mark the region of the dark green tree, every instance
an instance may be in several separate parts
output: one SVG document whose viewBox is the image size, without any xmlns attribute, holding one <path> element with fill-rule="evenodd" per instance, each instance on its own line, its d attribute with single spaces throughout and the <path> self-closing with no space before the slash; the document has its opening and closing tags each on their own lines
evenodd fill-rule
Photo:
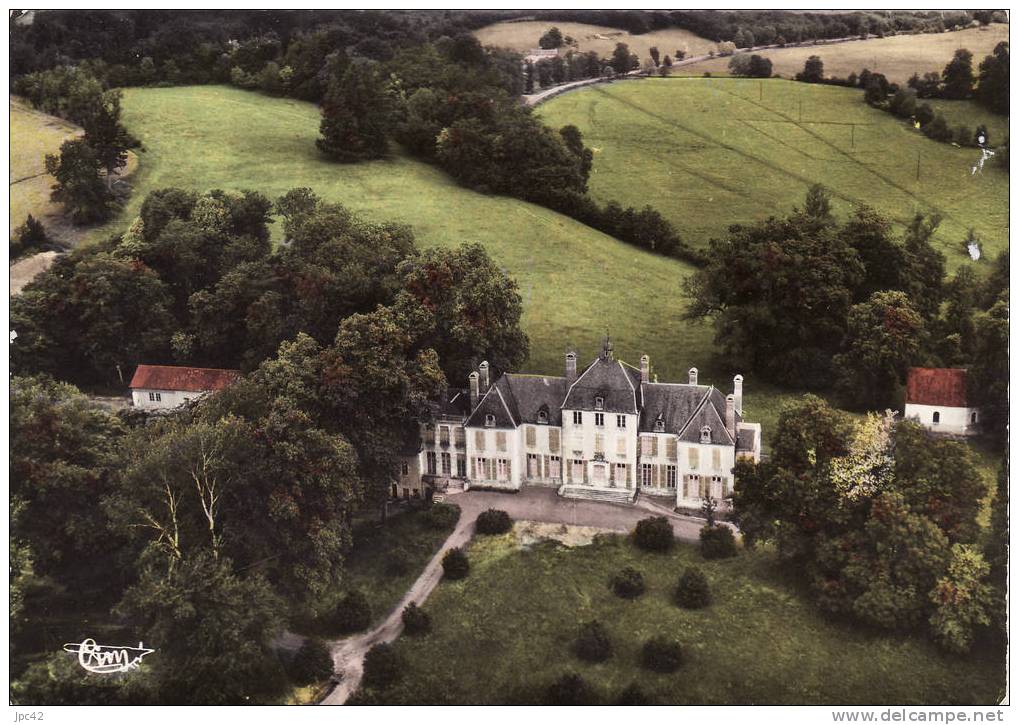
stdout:
<svg viewBox="0 0 1019 725">
<path fill-rule="evenodd" d="M 349 65 L 342 75 L 331 82 L 323 103 L 323 117 L 320 127 L 321 137 L 316 142 L 319 149 L 332 160 L 348 163 L 380 158 L 387 153 L 387 132 L 392 119 L 391 101 L 377 65 L 365 60 L 356 60 Z"/>
<path fill-rule="evenodd" d="M 113 174 L 127 164 L 127 151 L 131 142 L 131 138 L 120 121 L 122 92 L 118 90 L 104 92 L 99 98 L 83 121 L 84 138 L 95 154 L 98 163 L 106 171 L 106 188 L 112 188 Z"/>
<path fill-rule="evenodd" d="M 78 225 L 104 221 L 109 218 L 115 203 L 114 197 L 102 179 L 100 171 L 104 163 L 85 139 L 72 139 L 62 143 L 59 155 L 46 155 L 46 171 L 53 176 L 56 182 L 51 193 L 52 200 L 62 204 L 70 215 L 73 222 Z"/>
<path fill-rule="evenodd" d="M 974 78 L 972 63 L 972 53 L 965 49 L 961 48 L 956 50 L 952 59 L 942 72 L 944 97 L 957 100 L 969 98 L 973 94 Z"/>
<path fill-rule="evenodd" d="M 979 66 L 978 83 L 975 94 L 976 100 L 996 113 L 1006 115 L 1009 111 L 1009 77 L 1010 63 L 1009 44 L 1003 40 L 994 49 L 992 54 L 985 57 Z"/>
</svg>

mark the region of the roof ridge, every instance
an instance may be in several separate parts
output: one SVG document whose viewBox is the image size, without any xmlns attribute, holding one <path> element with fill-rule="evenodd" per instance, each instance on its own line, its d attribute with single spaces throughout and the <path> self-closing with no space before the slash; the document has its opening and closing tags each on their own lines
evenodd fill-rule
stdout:
<svg viewBox="0 0 1019 725">
<path fill-rule="evenodd" d="M 514 427 L 518 427 L 518 424 L 511 411 L 503 396 L 501 390 L 497 386 L 493 385 L 492 388 L 495 388 L 498 395 L 502 404 L 508 415 L 510 420 L 514 425 Z"/>
<path fill-rule="evenodd" d="M 701 400 L 690 415 L 687 421 L 676 435 L 681 437 L 686 431 L 689 426 L 704 406 L 710 393 L 710 388 L 709 391 L 703 396 Z"/>
</svg>

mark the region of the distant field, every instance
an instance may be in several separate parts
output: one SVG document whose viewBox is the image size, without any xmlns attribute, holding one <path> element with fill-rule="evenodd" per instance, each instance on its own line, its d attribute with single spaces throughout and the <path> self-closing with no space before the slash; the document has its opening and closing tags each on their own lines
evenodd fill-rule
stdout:
<svg viewBox="0 0 1019 725">
<path fill-rule="evenodd" d="M 867 203 L 902 224 L 916 211 L 940 211 L 944 219 L 934 242 L 948 257 L 950 269 L 967 260 L 963 243 L 969 226 L 974 228 L 988 256 L 1006 248 L 1008 240 L 1008 173 L 989 165 L 982 174 L 971 176 L 971 167 L 980 155 L 974 150 L 934 142 L 889 114 L 868 108 L 857 90 L 776 80 L 658 78 L 603 85 L 564 94 L 539 107 L 538 113 L 551 125 L 577 124 L 595 155 L 590 187 L 597 198 L 638 205 L 649 204 L 661 210 L 694 245 L 704 245 L 733 223 L 745 223 L 788 212 L 801 202 L 809 185 L 821 182 L 834 191 L 836 213 L 847 215 L 856 204 Z M 917 156 L 920 160 L 920 177 L 917 181 Z M 959 114 L 972 113 L 972 104 Z"/>
<path fill-rule="evenodd" d="M 618 356 L 634 363 L 646 352 L 661 380 L 682 380 L 691 365 L 702 369 L 702 379 L 728 390 L 735 371 L 720 368 L 713 360 L 712 326 L 684 321 L 683 281 L 693 272 L 689 265 L 638 250 L 547 209 L 504 197 L 486 196 L 459 187 L 440 170 L 397 153 L 387 160 L 351 165 L 329 163 L 316 152 L 319 112 L 310 104 L 223 87 L 128 89 L 123 97 L 124 119 L 128 129 L 146 144 L 139 170 L 131 180 L 136 190 L 125 212 L 111 223 L 90 233 L 93 241 L 126 230 L 149 190 L 174 185 L 199 189 L 255 189 L 273 197 L 295 186 L 309 186 L 321 195 L 376 220 L 398 220 L 412 225 L 422 246 L 453 246 L 465 241 L 480 241 L 519 284 L 524 303 L 523 327 L 531 342 L 530 372 L 560 373 L 566 346 L 576 346 L 582 359 L 595 357 L 606 329 L 612 334 Z M 768 388 L 748 373 L 745 402 L 748 419 L 761 421 L 769 431 L 781 404 L 796 394 Z"/>
<path fill-rule="evenodd" d="M 857 704 L 992 705 L 1005 695 L 1005 663 L 979 651 L 965 657 L 947 656 L 919 636 L 889 635 L 825 618 L 805 591 L 769 551 L 744 552 L 734 559 L 706 563 L 692 546 L 680 545 L 670 554 L 641 553 L 627 538 L 615 537 L 571 550 L 544 542 L 522 550 L 511 535 L 477 538 L 470 544 L 471 575 L 461 582 L 442 582 L 424 606 L 433 619 L 433 633 L 421 638 L 401 637 L 395 646 L 408 662 L 402 686 L 432 698 L 447 696 L 456 704 L 499 704 L 521 695 L 540 693 L 564 672 L 579 672 L 609 703 L 633 682 L 660 704 L 742 704 L 851 705 Z M 677 639 L 684 648 L 684 664 L 676 674 L 649 673 L 638 665 L 643 641 L 658 634 Z M 583 663 L 570 653 L 580 623 L 597 618 L 607 629 L 613 645 L 612 657 L 600 665 Z M 670 597 L 684 568 L 698 564 L 710 581 L 714 604 L 700 611 L 674 607 Z M 639 569 L 645 577 L 648 592 L 633 602 L 617 598 L 607 587 L 610 577 L 626 565 Z"/>
<path fill-rule="evenodd" d="M 792 77 L 803 69 L 806 59 L 812 55 L 821 56 L 826 76 L 846 77 L 852 72 L 858 73 L 864 68 L 885 74 L 891 82 L 903 83 L 915 73 L 923 74 L 930 71 L 941 72 L 958 48 L 967 48 L 974 54 L 974 71 L 982 59 L 991 52 L 998 42 L 1008 40 L 1009 28 L 1008 24 L 993 24 L 984 28 L 936 34 L 903 35 L 834 44 L 830 45 L 762 50 L 759 54 L 771 58 L 774 72 L 784 77 Z M 715 74 L 727 72 L 729 58 L 715 58 L 681 68 L 683 74 L 700 75 L 707 70 Z"/>
<path fill-rule="evenodd" d="M 59 212 L 59 206 L 50 202 L 49 197 L 53 178 L 45 172 L 45 154 L 57 152 L 62 142 L 81 133 L 81 129 L 58 118 L 34 111 L 21 100 L 11 97 L 9 101 L 10 113 L 10 198 L 9 217 L 12 230 L 23 223 L 30 213 L 45 223 Z"/>
<path fill-rule="evenodd" d="M 687 56 L 704 54 L 717 47 L 715 42 L 681 29 L 660 30 L 640 35 L 633 35 L 626 31 L 614 28 L 576 23 L 548 21 L 523 21 L 519 22 L 503 22 L 482 28 L 474 33 L 483 45 L 509 48 L 520 51 L 538 48 L 539 38 L 552 26 L 558 27 L 565 36 L 570 36 L 578 41 L 578 49 L 583 52 L 594 50 L 602 56 L 610 55 L 618 42 L 626 43 L 642 60 L 649 58 L 649 47 L 657 46 L 662 56 L 669 55 L 675 57 L 676 50 L 684 50 Z"/>
</svg>

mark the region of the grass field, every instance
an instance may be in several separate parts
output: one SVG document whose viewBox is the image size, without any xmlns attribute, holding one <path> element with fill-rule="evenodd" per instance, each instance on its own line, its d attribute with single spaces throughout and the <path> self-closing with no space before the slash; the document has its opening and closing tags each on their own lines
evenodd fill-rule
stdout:
<svg viewBox="0 0 1019 725">
<path fill-rule="evenodd" d="M 938 211 L 945 217 L 934 241 L 948 257 L 950 269 L 967 260 L 963 243 L 969 226 L 975 228 L 987 254 L 994 254 L 1008 246 L 1008 174 L 990 164 L 980 175 L 970 176 L 978 152 L 934 142 L 891 115 L 868 107 L 857 90 L 776 80 L 693 78 L 652 79 L 596 86 L 564 94 L 539 107 L 541 117 L 552 126 L 576 124 L 595 153 L 590 187 L 600 200 L 616 199 L 625 204 L 651 204 L 672 220 L 683 236 L 697 246 L 722 233 L 730 223 L 745 223 L 792 210 L 812 183 L 823 183 L 834 191 L 836 214 L 845 215 L 857 204 L 867 203 L 902 224 L 916 211 Z"/>
<path fill-rule="evenodd" d="M 865 68 L 882 73 L 892 82 L 905 83 L 914 73 L 941 72 L 958 48 L 966 48 L 974 54 L 974 70 L 999 42 L 1008 40 L 1009 28 L 1008 24 L 993 24 L 984 28 L 936 34 L 903 35 L 826 45 L 763 50 L 758 53 L 772 60 L 774 73 L 790 78 L 802 70 L 806 59 L 812 55 L 818 55 L 823 61 L 826 75 L 846 78 L 850 73 L 858 73 Z M 700 75 L 704 72 L 727 73 L 729 58 L 716 58 L 682 67 L 682 74 Z"/>
<path fill-rule="evenodd" d="M 685 30 L 674 28 L 636 35 L 620 29 L 577 23 L 545 21 L 499 22 L 474 32 L 483 45 L 501 47 L 522 51 L 538 48 L 539 38 L 552 26 L 558 27 L 565 36 L 570 36 L 578 42 L 577 49 L 582 52 L 594 50 L 602 56 L 609 56 L 619 42 L 627 44 L 643 61 L 649 58 L 649 47 L 657 46 L 662 56 L 668 55 L 675 57 L 676 50 L 683 50 L 689 56 L 705 54 L 716 48 L 717 43 Z"/>
<path fill-rule="evenodd" d="M 671 554 L 644 554 L 621 536 L 570 550 L 548 543 L 520 551 L 510 535 L 475 539 L 470 548 L 471 576 L 459 583 L 443 582 L 424 606 L 433 618 L 433 633 L 421 639 L 402 637 L 396 647 L 410 662 L 404 677 L 418 693 L 447 692 L 457 704 L 493 704 L 513 699 L 517 693 L 540 691 L 565 670 L 579 672 L 609 700 L 634 681 L 661 704 L 993 704 L 1003 696 L 1004 665 L 980 653 L 968 658 L 945 657 L 933 646 L 917 638 L 868 632 L 858 626 L 827 621 L 769 552 L 751 552 L 723 562 L 704 562 L 693 547 L 681 546 Z M 637 665 L 641 643 L 657 633 L 677 638 L 685 648 L 686 663 L 676 674 L 650 674 Z M 569 651 L 580 622 L 598 618 L 609 630 L 615 653 L 607 662 L 594 665 L 579 662 Z M 670 601 L 679 574 L 690 564 L 701 565 L 710 581 L 715 604 L 702 611 L 679 610 Z M 648 593 L 633 602 L 617 598 L 607 587 L 608 578 L 624 566 L 633 566 L 644 573 Z"/>
<path fill-rule="evenodd" d="M 41 219 L 45 225 L 60 213 L 59 206 L 49 200 L 53 179 L 45 170 L 44 155 L 57 152 L 62 142 L 81 133 L 81 129 L 58 118 L 34 111 L 28 105 L 16 98 L 10 96 L 9 105 L 10 131 L 10 199 L 9 216 L 12 230 L 23 223 L 29 214 Z"/>
<path fill-rule="evenodd" d="M 166 186 L 259 190 L 272 198 L 295 186 L 305 186 L 374 220 L 397 220 L 411 224 L 422 246 L 452 246 L 465 241 L 481 241 L 501 266 L 517 280 L 524 303 L 523 326 L 531 342 L 530 371 L 561 374 L 566 345 L 577 346 L 582 359 L 595 357 L 606 329 L 611 332 L 619 358 L 635 363 L 646 352 L 662 380 L 682 380 L 691 365 L 702 369 L 701 379 L 729 390 L 732 372 L 718 369 L 711 360 L 713 331 L 709 324 L 692 324 L 681 319 L 685 304 L 681 284 L 693 270 L 689 265 L 641 251 L 547 209 L 505 197 L 487 196 L 461 188 L 440 170 L 397 153 L 387 160 L 351 165 L 329 163 L 317 153 L 318 109 L 310 104 L 223 87 L 126 89 L 123 104 L 125 124 L 145 145 L 139 169 L 132 179 L 135 190 L 126 210 L 112 222 L 90 233 L 93 240 L 126 230 L 149 190 Z M 766 389 L 750 375 L 745 384 L 747 416 L 766 424 L 788 394 Z"/>
</svg>

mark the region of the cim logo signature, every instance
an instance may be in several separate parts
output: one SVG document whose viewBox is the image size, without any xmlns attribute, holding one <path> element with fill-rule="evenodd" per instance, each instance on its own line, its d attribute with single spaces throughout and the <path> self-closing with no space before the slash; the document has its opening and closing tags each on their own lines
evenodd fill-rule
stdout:
<svg viewBox="0 0 1019 725">
<path fill-rule="evenodd" d="M 127 672 L 138 667 L 143 657 L 155 651 L 144 647 L 141 641 L 137 647 L 99 645 L 92 638 L 87 638 L 80 643 L 69 643 L 63 645 L 63 650 L 77 654 L 79 663 L 84 669 L 92 673 L 103 674 Z"/>
</svg>

